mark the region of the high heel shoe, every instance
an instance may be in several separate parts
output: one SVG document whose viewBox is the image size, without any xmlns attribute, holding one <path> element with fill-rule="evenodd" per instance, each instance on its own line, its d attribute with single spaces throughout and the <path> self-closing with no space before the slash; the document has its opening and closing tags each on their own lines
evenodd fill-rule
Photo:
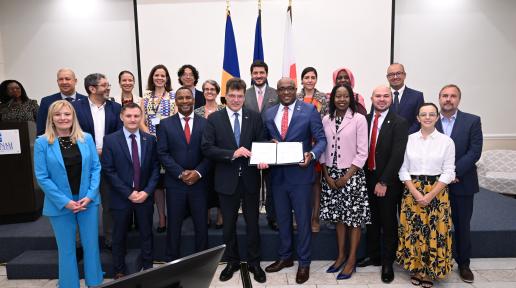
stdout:
<svg viewBox="0 0 516 288">
<path fill-rule="evenodd" d="M 339 280 L 343 280 L 350 279 L 354 271 L 355 273 L 356 271 L 356 266 L 354 266 L 352 272 L 349 274 L 342 273 L 342 271 L 337 275 L 336 279 Z"/>
<path fill-rule="evenodd" d="M 334 266 L 335 263 L 329 267 L 328 268 L 326 271 L 326 273 L 335 273 L 342 269 L 342 267 L 346 264 L 347 260 L 346 258 L 341 264 L 337 267 Z"/>
</svg>

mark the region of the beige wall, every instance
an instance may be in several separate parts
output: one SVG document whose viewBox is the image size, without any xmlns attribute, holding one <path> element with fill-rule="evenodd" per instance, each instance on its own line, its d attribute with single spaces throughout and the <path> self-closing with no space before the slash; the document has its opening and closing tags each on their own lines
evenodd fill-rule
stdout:
<svg viewBox="0 0 516 288">
<path fill-rule="evenodd" d="M 502 149 L 505 150 L 516 150 L 516 138 L 512 139 L 501 139 L 485 138 L 484 140 L 483 151 L 490 150 Z"/>
</svg>

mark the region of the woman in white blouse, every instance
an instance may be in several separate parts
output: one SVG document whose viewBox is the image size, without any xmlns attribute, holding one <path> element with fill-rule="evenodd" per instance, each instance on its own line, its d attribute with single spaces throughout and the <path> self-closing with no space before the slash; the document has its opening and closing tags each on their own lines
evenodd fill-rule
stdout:
<svg viewBox="0 0 516 288">
<path fill-rule="evenodd" d="M 450 204 L 448 198 L 448 184 L 455 181 L 455 147 L 452 139 L 436 130 L 435 125 L 438 120 L 439 115 L 437 106 L 432 103 L 425 103 L 420 106 L 417 117 L 421 125 L 421 130 L 409 136 L 403 164 L 399 172 L 400 180 L 406 184 L 402 199 L 399 229 L 399 243 L 396 260 L 405 269 L 410 271 L 412 284 L 424 287 L 432 287 L 434 280 L 444 278 L 452 267 L 452 242 L 450 233 L 452 222 L 450 215 Z"/>
</svg>

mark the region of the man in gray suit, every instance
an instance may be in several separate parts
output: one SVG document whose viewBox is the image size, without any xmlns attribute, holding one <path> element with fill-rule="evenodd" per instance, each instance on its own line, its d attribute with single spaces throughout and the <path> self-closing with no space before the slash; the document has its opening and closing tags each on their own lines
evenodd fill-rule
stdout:
<svg viewBox="0 0 516 288">
<path fill-rule="evenodd" d="M 278 96 L 276 90 L 267 85 L 268 66 L 264 61 L 256 60 L 250 65 L 250 71 L 252 79 L 252 84 L 250 88 L 245 91 L 245 98 L 244 107 L 262 114 L 262 118 L 267 109 L 277 104 L 278 102 Z M 262 170 L 262 187 L 266 187 L 265 191 L 266 193 L 266 198 L 265 208 L 266 208 L 268 224 L 271 229 L 276 231 L 278 230 L 270 186 L 269 183 L 268 170 Z"/>
<path fill-rule="evenodd" d="M 251 87 L 245 91 L 245 100 L 244 107 L 251 110 L 261 113 L 263 116 L 264 111 L 278 103 L 278 97 L 277 93 L 275 89 L 268 86 L 267 83 L 268 67 L 266 63 L 260 60 L 255 60 L 251 65 L 250 70 L 253 82 Z"/>
</svg>

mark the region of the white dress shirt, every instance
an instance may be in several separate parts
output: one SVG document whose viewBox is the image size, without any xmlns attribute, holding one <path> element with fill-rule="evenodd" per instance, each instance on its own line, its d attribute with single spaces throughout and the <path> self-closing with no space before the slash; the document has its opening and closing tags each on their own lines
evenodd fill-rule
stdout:
<svg viewBox="0 0 516 288">
<path fill-rule="evenodd" d="M 103 139 L 105 132 L 105 109 L 106 102 L 105 102 L 99 107 L 88 98 L 90 108 L 92 116 L 94 127 L 95 138 L 96 148 L 98 149 L 102 149 L 103 145 Z"/>
<path fill-rule="evenodd" d="M 386 110 L 380 113 L 380 115 L 378 119 L 378 128 L 376 136 L 376 144 L 377 142 L 378 136 L 380 132 L 382 125 L 389 111 L 389 109 Z M 373 109 L 373 116 L 371 120 L 371 122 L 369 134 L 369 143 L 371 143 L 371 139 L 372 131 L 374 124 L 375 111 Z"/>
<path fill-rule="evenodd" d="M 408 141 L 404 157 L 404 161 L 399 173 L 400 180 L 403 181 L 411 180 L 411 175 L 419 175 L 432 176 L 439 175 L 439 181 L 449 185 L 455 178 L 455 146 L 453 140 L 449 137 L 435 130 L 425 139 L 420 131 L 409 135 Z"/>
<path fill-rule="evenodd" d="M 240 131 L 242 131 L 242 108 L 238 111 L 236 111 L 236 112 L 227 107 L 226 108 L 226 109 L 228 116 L 230 120 L 231 127 L 234 133 L 234 124 L 235 118 L 234 113 L 238 113 L 239 116 L 238 119 L 240 126 Z"/>
<path fill-rule="evenodd" d="M 183 130 L 185 129 L 186 122 L 184 118 L 186 117 L 190 117 L 189 120 L 190 133 L 192 132 L 193 126 L 194 116 L 195 112 L 194 114 L 193 110 L 191 114 L 186 116 L 181 114 L 182 113 L 178 112 L 180 121 L 182 126 Z"/>
<path fill-rule="evenodd" d="M 275 115 L 274 121 L 276 125 L 278 130 L 281 134 L 281 128 L 282 120 L 284 112 L 284 105 L 280 103 L 279 106 L 276 116 Z M 290 124 L 294 110 L 295 105 L 297 100 L 296 99 L 293 103 L 288 106 L 288 125 L 290 125 Z"/>
<path fill-rule="evenodd" d="M 400 89 L 396 90 L 391 87 L 392 96 L 393 102 L 395 97 L 394 92 L 397 91 L 399 92 L 398 98 L 400 104 L 401 103 L 401 99 L 403 94 L 406 87 L 404 84 Z"/>
</svg>

